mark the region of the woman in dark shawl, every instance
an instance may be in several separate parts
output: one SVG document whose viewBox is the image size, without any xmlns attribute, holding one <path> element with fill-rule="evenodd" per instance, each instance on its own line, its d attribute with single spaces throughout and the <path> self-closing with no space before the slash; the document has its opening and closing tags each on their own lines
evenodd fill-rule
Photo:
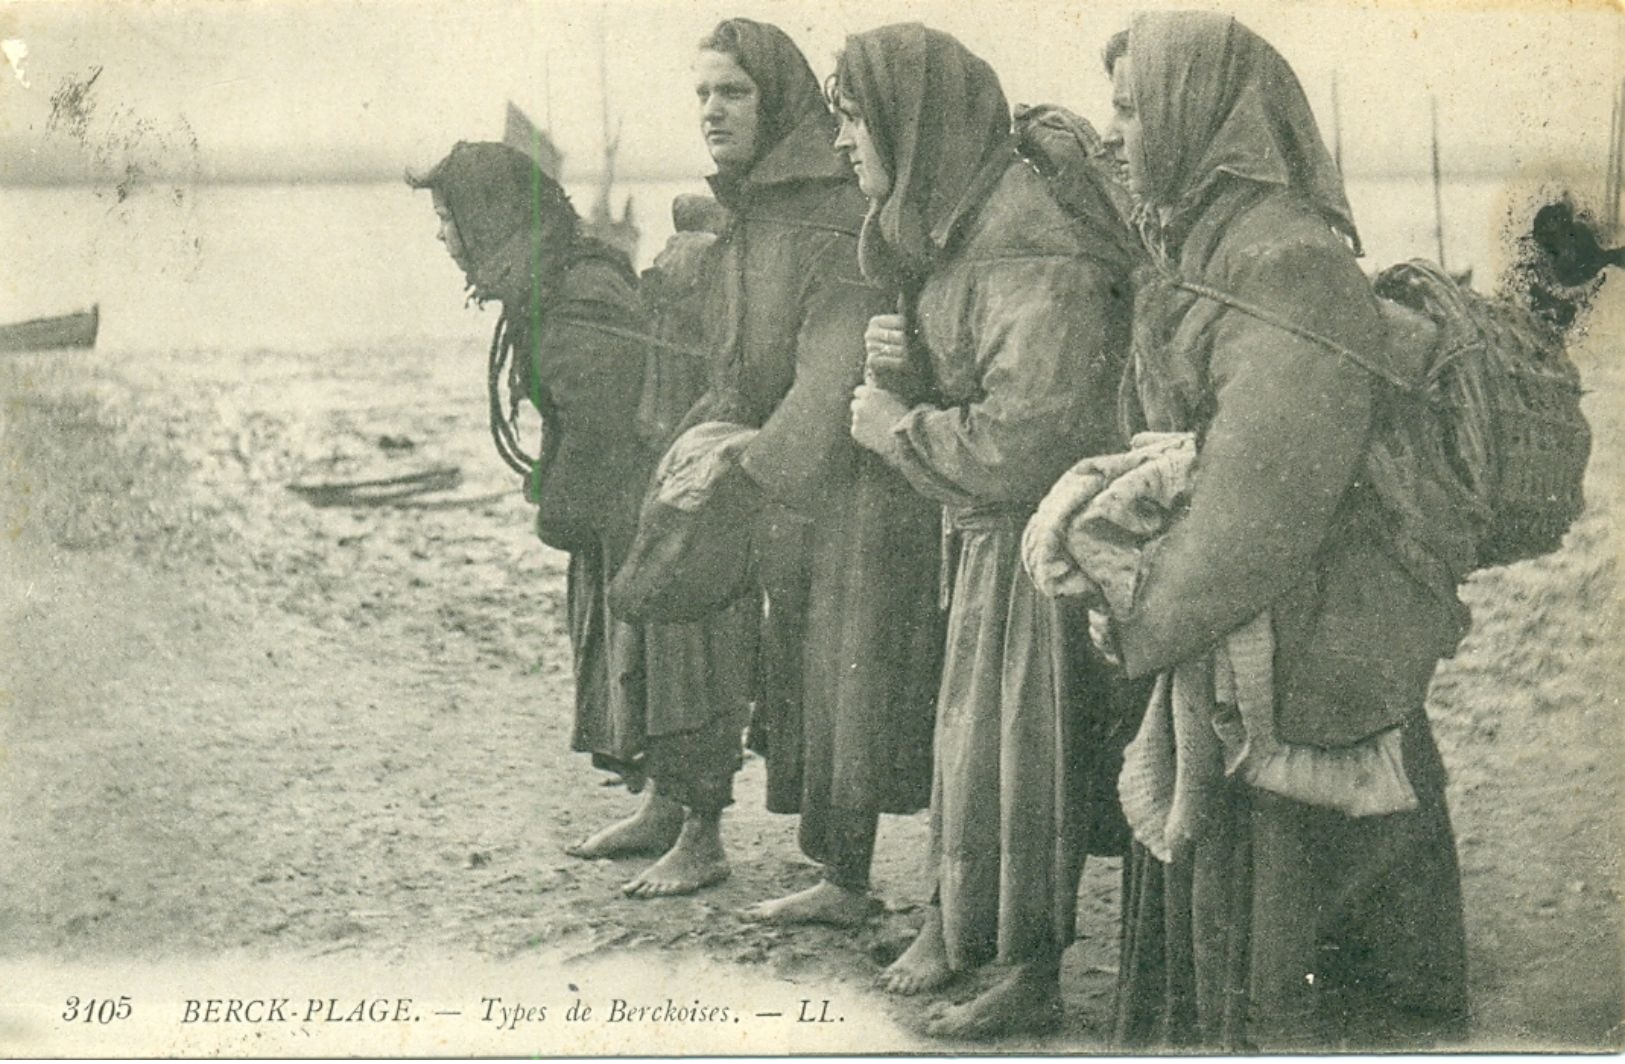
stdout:
<svg viewBox="0 0 1625 1064">
<path fill-rule="evenodd" d="M 753 558 L 767 609 L 756 608 L 760 653 L 740 644 L 732 662 L 756 670 L 760 710 L 752 734 L 768 758 L 768 804 L 775 812 L 800 813 L 800 846 L 824 871 L 817 885 L 747 909 L 747 918 L 783 923 L 858 923 L 870 916 L 869 873 L 879 814 L 916 812 L 930 793 L 929 740 L 941 639 L 935 597 L 936 515 L 897 474 L 855 446 L 847 433 L 847 401 L 862 372 L 864 326 L 887 302 L 886 293 L 864 282 L 857 263 L 857 238 L 865 205 L 848 168 L 831 147 L 833 125 L 818 82 L 796 45 L 777 26 L 730 18 L 703 41 L 695 66 L 702 132 L 718 168 L 711 187 L 732 218 L 711 254 L 717 286 L 704 343 L 711 356 L 706 393 L 684 419 L 684 426 L 723 420 L 759 429 L 740 454 L 740 466 L 761 500 Z M 659 790 L 700 758 L 662 758 L 651 718 L 651 773 Z M 635 894 L 669 893 L 664 885 L 689 874 L 674 864 L 645 872 Z M 704 745 L 737 761 L 740 723 L 735 717 L 731 736 L 719 731 Z M 661 680 L 651 659 L 651 685 Z"/>
<path fill-rule="evenodd" d="M 572 749 L 592 754 L 593 763 L 634 783 L 640 780 L 642 689 L 616 681 L 623 673 L 640 671 L 641 635 L 636 629 L 607 619 L 606 585 L 628 550 L 636 523 L 642 484 L 659 452 L 634 429 L 645 356 L 634 337 L 647 326 L 626 255 L 584 235 L 563 190 L 522 153 L 503 144 L 463 142 L 425 174 L 408 174 L 409 184 L 431 191 L 447 250 L 462 269 L 474 299 L 500 302 L 503 309 L 493 340 L 493 359 L 509 363 L 512 393 L 527 399 L 546 421 L 540 456 L 532 463 L 496 408 L 492 435 L 506 461 L 526 474 L 526 495 L 538 506 L 537 531 L 544 543 L 569 552 L 566 600 L 576 687 Z"/>
<path fill-rule="evenodd" d="M 1060 1017 L 1059 962 L 1074 933 L 1078 879 L 1087 852 L 1116 852 L 1113 737 L 1116 711 L 1104 664 L 1091 648 L 1077 608 L 1040 597 L 1019 564 L 1019 534 L 1038 499 L 1073 461 L 1120 446 L 1114 408 L 1128 342 L 1128 239 L 1104 195 L 1097 217 L 1069 217 L 1015 148 L 1009 107 L 992 68 L 945 34 L 909 23 L 849 37 L 833 84 L 843 126 L 836 144 L 850 153 L 871 206 L 860 243 L 864 274 L 901 295 L 904 314 L 879 317 L 869 331 L 871 382 L 856 390 L 852 404 L 852 436 L 901 472 L 920 494 L 943 507 L 950 609 L 936 733 L 932 828 L 934 899 L 919 938 L 886 973 L 888 988 L 905 994 L 929 989 L 993 960 L 1007 968 L 977 999 L 940 1013 L 930 1030 L 948 1037 L 988 1037 L 1051 1027 Z M 929 389 L 896 382 L 899 369 L 916 371 Z"/>
<path fill-rule="evenodd" d="M 1112 69 L 1116 116 L 1108 143 L 1125 158 L 1134 191 L 1149 205 L 1165 281 L 1141 285 L 1136 310 L 1129 429 L 1195 433 L 1199 452 L 1186 507 L 1142 557 L 1131 604 L 1099 619 L 1097 635 L 1132 676 L 1148 676 L 1197 658 L 1267 608 L 1273 655 L 1274 726 L 1284 742 L 1346 758 L 1376 743 L 1397 749 L 1416 802 L 1409 810 L 1360 816 L 1213 773 L 1204 787 L 1189 841 L 1160 861 L 1137 844 L 1128 868 L 1116 1033 L 1126 1043 L 1240 1049 L 1423 1047 L 1461 1037 L 1466 1019 L 1464 942 L 1459 878 L 1440 761 L 1422 706 L 1438 659 L 1453 652 L 1465 620 L 1444 558 L 1401 543 L 1361 467 L 1385 412 L 1378 380 L 1309 335 L 1319 335 L 1380 364 L 1387 356 L 1383 318 L 1355 259 L 1359 240 L 1341 183 L 1291 68 L 1268 44 L 1227 15 L 1181 13 L 1140 15 Z M 1182 752 L 1179 779 L 1206 771 Z M 1172 286 L 1174 277 L 1208 287 L 1202 296 Z M 1244 304 L 1292 325 L 1291 330 L 1239 309 Z"/>
<path fill-rule="evenodd" d="M 718 242 L 704 253 L 709 289 L 695 298 L 704 309 L 702 345 L 712 351 L 702 391 L 670 435 L 707 420 L 761 425 L 793 373 L 794 329 L 778 329 L 764 298 L 757 323 L 745 323 L 744 275 L 762 271 L 782 314 L 786 276 L 799 265 L 811 289 L 821 287 L 808 261 L 793 263 L 783 254 L 791 244 L 768 227 L 737 215 L 757 197 L 757 173 L 773 159 L 778 178 L 791 185 L 839 187 L 841 176 L 826 145 L 823 170 L 811 174 L 797 171 L 798 141 L 822 142 L 828 120 L 814 76 L 792 43 L 778 28 L 737 18 L 723 23 L 701 43 L 696 68 L 703 134 L 718 169 L 711 187 L 730 217 Z M 690 893 L 730 874 L 720 834 L 721 810 L 732 801 L 732 780 L 740 760 L 740 738 L 758 681 L 758 642 L 762 635 L 760 602 L 748 596 L 709 619 L 691 623 L 649 625 L 646 633 L 648 702 L 646 767 L 654 783 L 650 797 L 634 815 L 595 834 L 571 851 L 587 858 L 665 851 L 661 859 L 625 885 L 626 894 L 644 898 Z M 740 257 L 748 232 L 770 257 L 747 271 Z M 808 438 L 806 476 L 818 469 L 818 443 Z"/>
</svg>

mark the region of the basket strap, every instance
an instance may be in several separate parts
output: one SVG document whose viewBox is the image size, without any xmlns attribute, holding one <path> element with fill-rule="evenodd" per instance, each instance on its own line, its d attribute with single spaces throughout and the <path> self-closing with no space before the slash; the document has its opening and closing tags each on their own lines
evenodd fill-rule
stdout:
<svg viewBox="0 0 1625 1064">
<path fill-rule="evenodd" d="M 1179 278 L 1174 283 L 1177 288 L 1235 310 L 1316 344 L 1347 360 L 1366 372 L 1409 394 L 1424 394 L 1424 389 L 1415 382 L 1407 381 L 1388 369 L 1377 365 L 1365 357 L 1332 339 L 1292 321 L 1285 316 L 1219 289 L 1200 282 Z"/>
<path fill-rule="evenodd" d="M 575 327 L 635 341 L 652 347 L 670 351 L 692 359 L 704 361 L 709 357 L 705 352 L 696 348 L 672 342 L 642 331 L 564 314 L 549 315 L 549 322 Z"/>
</svg>

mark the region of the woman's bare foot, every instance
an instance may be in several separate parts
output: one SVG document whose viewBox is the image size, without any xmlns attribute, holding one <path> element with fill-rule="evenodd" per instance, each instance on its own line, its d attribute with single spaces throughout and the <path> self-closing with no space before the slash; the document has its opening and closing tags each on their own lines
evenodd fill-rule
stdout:
<svg viewBox="0 0 1625 1064">
<path fill-rule="evenodd" d="M 622 892 L 630 897 L 643 899 L 690 894 L 727 878 L 731 871 L 720 836 L 720 813 L 698 813 L 688 810 L 675 844 L 661 859 L 622 887 Z"/>
<path fill-rule="evenodd" d="M 652 788 L 635 814 L 598 831 L 583 841 L 565 847 L 564 852 L 572 856 L 589 860 L 630 856 L 649 856 L 662 854 L 671 848 L 678 838 L 683 824 L 683 807 L 675 801 L 662 797 Z"/>
<path fill-rule="evenodd" d="M 940 908 L 931 906 L 919 933 L 907 950 L 882 972 L 880 979 L 882 986 L 893 994 L 912 995 L 937 989 L 949 982 L 954 974 L 947 957 L 943 935 Z"/>
<path fill-rule="evenodd" d="M 853 927 L 861 925 L 877 910 L 879 902 L 867 895 L 844 888 L 824 880 L 814 886 L 778 899 L 759 903 L 740 911 L 740 918 L 747 921 L 783 925 L 810 924 L 825 924 L 840 927 Z"/>
<path fill-rule="evenodd" d="M 968 1003 L 945 1007 L 927 1024 L 926 1033 L 945 1039 L 983 1040 L 1014 1035 L 1031 1035 L 1053 1031 L 1061 1024 L 1062 1012 L 1058 967 L 1053 962 L 1018 966 Z"/>
</svg>

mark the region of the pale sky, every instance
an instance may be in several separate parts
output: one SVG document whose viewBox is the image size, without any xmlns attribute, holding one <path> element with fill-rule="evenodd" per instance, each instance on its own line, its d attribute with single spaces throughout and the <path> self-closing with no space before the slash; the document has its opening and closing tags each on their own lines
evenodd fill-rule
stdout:
<svg viewBox="0 0 1625 1064">
<path fill-rule="evenodd" d="M 1103 43 L 1138 7 L 1199 6 L 1230 10 L 1277 46 L 1298 71 L 1329 139 L 1333 73 L 1341 96 L 1346 167 L 1352 172 L 1427 169 L 1428 95 L 1437 93 L 1445 168 L 1504 160 L 1507 171 L 1565 161 L 1601 171 L 1608 141 L 1610 90 L 1625 73 L 1625 18 L 1601 5 L 1509 1 L 1503 6 L 1304 0 L 1272 4 L 1130 4 L 1048 0 L 978 5 L 940 0 L 624 0 L 608 4 L 423 0 L 197 3 L 60 0 L 0 4 L 0 39 L 23 42 L 28 89 L 8 67 L 0 68 L 0 153 L 33 150 L 44 138 L 51 95 L 68 79 L 104 68 L 94 90 L 103 141 L 175 146 L 195 134 L 199 156 L 212 166 L 239 165 L 246 158 L 320 159 L 358 157 L 388 165 L 430 162 L 458 139 L 499 139 L 504 99 L 511 97 L 551 130 L 569 157 L 568 176 L 578 179 L 596 168 L 600 141 L 598 28 L 602 19 L 612 106 L 623 127 L 622 168 L 687 175 L 709 170 L 697 133 L 689 67 L 697 40 L 721 17 L 738 14 L 776 22 L 798 41 L 820 77 L 829 71 L 845 34 L 894 21 L 919 20 L 951 32 L 998 69 L 1011 102 L 1057 102 L 1103 122 L 1110 93 L 1098 60 Z"/>
</svg>

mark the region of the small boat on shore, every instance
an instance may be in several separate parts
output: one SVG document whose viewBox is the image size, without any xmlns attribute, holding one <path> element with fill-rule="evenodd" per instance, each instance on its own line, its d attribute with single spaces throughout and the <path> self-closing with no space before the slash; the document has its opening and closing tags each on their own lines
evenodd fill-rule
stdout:
<svg viewBox="0 0 1625 1064">
<path fill-rule="evenodd" d="M 94 347 L 99 327 L 99 306 L 93 305 L 89 310 L 51 317 L 35 319 L 0 326 L 0 352 L 6 353 Z"/>
</svg>

